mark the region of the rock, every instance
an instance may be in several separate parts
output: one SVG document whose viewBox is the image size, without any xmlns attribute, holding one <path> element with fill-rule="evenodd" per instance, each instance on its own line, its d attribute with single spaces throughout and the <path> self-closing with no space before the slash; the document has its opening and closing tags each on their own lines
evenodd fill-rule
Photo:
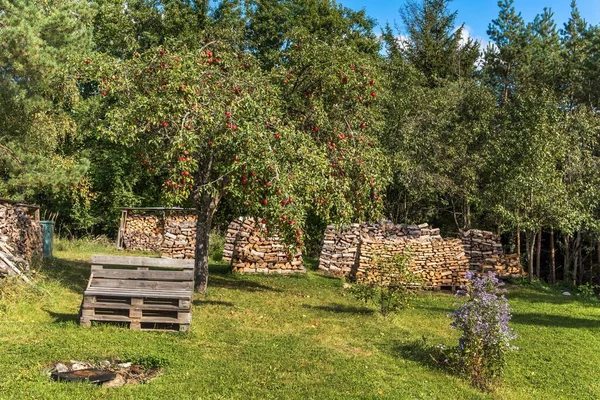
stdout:
<svg viewBox="0 0 600 400">
<path fill-rule="evenodd" d="M 100 361 L 98 365 L 102 368 L 107 368 L 111 366 L 111 362 L 107 360 L 102 360 L 104 361 Z"/>
<path fill-rule="evenodd" d="M 61 373 L 68 372 L 69 370 L 67 366 L 65 364 L 61 363 L 57 363 L 55 366 L 55 368 L 56 372 Z"/>
<path fill-rule="evenodd" d="M 131 362 L 127 362 L 125 363 L 121 363 L 116 365 L 119 367 L 119 368 L 124 369 L 131 367 L 132 363 Z"/>
<path fill-rule="evenodd" d="M 561 293 L 565 296 L 571 296 L 571 293 L 565 290 L 566 291 L 564 291 Z"/>
<path fill-rule="evenodd" d="M 104 387 L 115 388 L 120 387 L 126 384 L 126 380 L 125 379 L 122 375 L 118 374 L 117 374 L 116 378 L 110 381 L 105 382 L 101 385 Z"/>
<path fill-rule="evenodd" d="M 71 371 L 75 371 L 87 369 L 91 368 L 91 365 L 88 363 L 83 362 L 74 360 L 71 360 Z"/>
</svg>

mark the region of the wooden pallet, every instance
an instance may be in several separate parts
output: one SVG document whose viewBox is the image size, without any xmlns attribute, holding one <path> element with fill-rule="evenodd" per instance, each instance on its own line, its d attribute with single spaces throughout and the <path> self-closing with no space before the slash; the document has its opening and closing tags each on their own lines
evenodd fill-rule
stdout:
<svg viewBox="0 0 600 400">
<path fill-rule="evenodd" d="M 194 284 L 194 269 L 193 260 L 182 260 L 133 257 L 93 256 L 89 282 L 84 294 L 80 314 L 80 325 L 91 326 L 92 322 L 101 323 L 123 324 L 130 329 L 143 330 L 163 330 L 187 331 L 191 322 L 191 306 Z"/>
</svg>

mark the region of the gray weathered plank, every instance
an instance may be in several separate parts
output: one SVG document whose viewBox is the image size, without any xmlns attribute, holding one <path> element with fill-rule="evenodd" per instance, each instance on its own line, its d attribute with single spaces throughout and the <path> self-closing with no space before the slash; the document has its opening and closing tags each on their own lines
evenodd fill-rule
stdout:
<svg viewBox="0 0 600 400">
<path fill-rule="evenodd" d="M 92 264 L 109 265 L 144 267 L 176 268 L 185 269 L 194 269 L 194 259 L 175 259 L 159 258 L 141 257 L 119 256 L 97 255 L 92 255 Z"/>
<path fill-rule="evenodd" d="M 85 295 L 115 296 L 118 297 L 140 297 L 163 298 L 191 299 L 193 291 L 189 290 L 166 291 L 162 290 L 140 289 L 135 289 L 131 288 L 127 289 L 113 288 L 90 288 L 85 291 Z"/>
<path fill-rule="evenodd" d="M 114 279 L 98 278 L 94 275 L 89 289 L 101 288 L 142 289 L 162 290 L 166 291 L 177 290 L 193 290 L 193 281 L 168 281 L 132 279 Z"/>
<path fill-rule="evenodd" d="M 176 271 L 141 270 L 111 269 L 93 270 L 93 277 L 98 278 L 129 279 L 136 280 L 140 279 L 145 280 L 170 281 L 194 281 L 193 270 Z"/>
</svg>

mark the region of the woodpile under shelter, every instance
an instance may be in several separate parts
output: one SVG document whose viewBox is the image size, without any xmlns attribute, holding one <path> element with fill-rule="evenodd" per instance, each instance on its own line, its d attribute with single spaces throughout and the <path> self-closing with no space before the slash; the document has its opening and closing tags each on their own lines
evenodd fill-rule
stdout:
<svg viewBox="0 0 600 400">
<path fill-rule="evenodd" d="M 42 230 L 40 225 L 39 206 L 25 204 L 5 199 L 0 199 L 0 244 L 3 244 L 0 248 L 0 275 L 11 275 L 20 274 L 11 266 L 17 266 L 21 269 L 28 269 L 31 264 L 41 261 L 42 257 Z"/>
<path fill-rule="evenodd" d="M 194 209 L 153 207 L 147 208 L 123 208 L 117 241 L 117 247 L 132 250 L 152 251 L 159 252 L 163 258 L 193 259 L 195 255 L 196 223 L 197 219 Z M 228 228 L 223 260 L 230 263 L 234 272 L 247 273 L 278 274 L 301 273 L 306 271 L 303 265 L 301 252 L 296 249 L 289 250 L 282 244 L 277 236 L 265 236 L 263 227 L 252 218 L 244 218 L 240 217 L 231 222 Z"/>
<path fill-rule="evenodd" d="M 194 258 L 194 252 L 196 229 L 196 215 L 194 209 L 187 208 L 142 207 L 138 208 L 121 208 L 121 218 L 117 240 L 117 248 L 124 248 L 130 250 L 155 251 L 160 252 L 162 257 L 186 259 Z"/>
</svg>

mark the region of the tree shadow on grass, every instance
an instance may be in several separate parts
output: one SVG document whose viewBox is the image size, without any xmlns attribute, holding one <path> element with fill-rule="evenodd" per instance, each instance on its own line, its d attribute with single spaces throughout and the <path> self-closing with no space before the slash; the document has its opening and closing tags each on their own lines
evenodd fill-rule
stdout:
<svg viewBox="0 0 600 400">
<path fill-rule="evenodd" d="M 63 286 L 77 293 L 82 292 L 87 286 L 90 274 L 90 263 L 83 261 L 75 261 L 58 258 L 55 257 L 45 262 L 43 267 L 42 272 L 47 278 L 58 282 Z"/>
<path fill-rule="evenodd" d="M 429 368 L 449 373 L 454 373 L 445 357 L 441 348 L 428 343 L 425 339 L 420 339 L 409 342 L 393 341 L 379 344 L 378 347 L 384 352 L 396 358 L 401 358 L 408 361 L 416 362 Z"/>
<path fill-rule="evenodd" d="M 64 313 L 58 313 L 45 309 L 44 310 L 52 319 L 53 317 L 54 323 L 65 323 L 72 322 L 79 323 L 79 315 L 75 313 L 76 314 Z"/>
<path fill-rule="evenodd" d="M 513 313 L 512 322 L 516 324 L 527 325 L 532 325 L 544 327 L 575 328 L 573 329 L 600 329 L 600 320 L 596 319 L 578 318 L 561 315 L 544 314 L 536 313 Z"/>
<path fill-rule="evenodd" d="M 231 275 L 227 276 L 216 275 L 209 278 L 209 287 L 213 287 L 248 291 L 253 292 L 269 291 L 272 292 L 282 292 L 282 290 L 266 285 L 253 281 L 241 278 L 236 276 Z"/>
<path fill-rule="evenodd" d="M 506 297 L 510 300 L 517 300 L 532 303 L 568 304 L 573 303 L 586 303 L 590 304 L 591 302 L 579 296 L 574 295 L 568 296 L 562 295 L 562 292 L 554 290 L 548 290 L 530 287 L 526 290 L 512 290 L 508 287 L 508 292 Z"/>
<path fill-rule="evenodd" d="M 235 303 L 231 302 L 218 300 L 194 300 L 193 303 L 194 306 L 212 305 L 219 306 L 233 307 Z"/>
<path fill-rule="evenodd" d="M 303 308 L 322 311 L 326 311 L 336 313 L 361 314 L 373 314 L 375 311 L 372 309 L 366 307 L 362 307 L 350 306 L 342 304 L 335 303 L 331 303 L 327 305 L 312 306 L 314 305 L 304 304 L 302 306 Z"/>
</svg>

